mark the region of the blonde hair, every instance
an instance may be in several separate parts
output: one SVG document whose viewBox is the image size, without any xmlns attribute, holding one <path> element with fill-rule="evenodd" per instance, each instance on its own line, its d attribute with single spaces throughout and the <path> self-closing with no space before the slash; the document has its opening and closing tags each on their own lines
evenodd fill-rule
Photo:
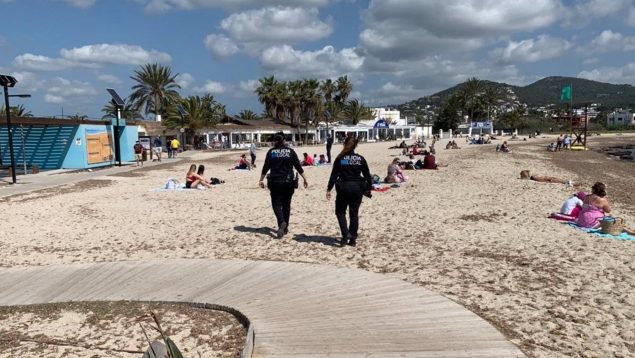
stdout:
<svg viewBox="0 0 635 358">
<path fill-rule="evenodd" d="M 197 168 L 196 164 L 191 164 L 190 168 L 187 173 L 187 177 L 188 176 L 196 172 Z"/>
<path fill-rule="evenodd" d="M 523 179 L 530 179 L 531 175 L 529 170 L 522 170 L 520 173 L 520 178 Z"/>
</svg>

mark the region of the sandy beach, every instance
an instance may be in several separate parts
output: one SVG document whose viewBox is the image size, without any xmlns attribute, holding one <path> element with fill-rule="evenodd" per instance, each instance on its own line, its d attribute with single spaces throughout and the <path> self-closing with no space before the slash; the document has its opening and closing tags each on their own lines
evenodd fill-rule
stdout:
<svg viewBox="0 0 635 358">
<path fill-rule="evenodd" d="M 635 163 L 619 161 L 597 153 L 547 153 L 544 148 L 550 138 L 523 142 L 511 142 L 513 154 L 495 153 L 493 145 L 469 146 L 457 139 L 461 150 L 446 150 L 437 145 L 437 160 L 451 164 L 437 171 L 409 171 L 410 182 L 365 200 L 360 211 L 360 235 L 357 247 L 337 248 L 339 234 L 333 203 L 324 198 L 330 166 L 307 168 L 308 190 L 299 189 L 294 196 L 289 236 L 276 240 L 268 190 L 256 187 L 260 171 L 227 171 L 238 160 L 239 152 L 200 152 L 187 161 L 154 167 L 0 200 L 0 208 L 7 218 L 0 223 L 0 267 L 168 258 L 216 258 L 307 262 L 356 268 L 383 273 L 441 293 L 487 319 L 532 357 L 624 357 L 635 356 L 635 242 L 599 238 L 546 218 L 547 212 L 558 211 L 563 201 L 576 190 L 564 186 L 519 180 L 519 171 L 529 169 L 533 173 L 584 181 L 587 191 L 594 181 L 606 181 L 614 213 L 635 227 L 635 196 L 632 184 Z M 183 180 L 189 163 L 206 164 L 206 174 L 227 181 L 213 189 L 172 192 L 156 191 L 169 177 Z M 386 149 L 394 143 L 362 144 L 357 151 L 367 158 L 372 173 L 384 177 L 387 164 L 401 151 Z M 601 146 L 604 141 L 635 143 L 635 136 L 607 135 L 590 139 L 590 146 Z M 323 153 L 324 147 L 299 147 L 296 152 Z M 258 151 L 258 165 L 263 163 L 265 149 Z"/>
</svg>

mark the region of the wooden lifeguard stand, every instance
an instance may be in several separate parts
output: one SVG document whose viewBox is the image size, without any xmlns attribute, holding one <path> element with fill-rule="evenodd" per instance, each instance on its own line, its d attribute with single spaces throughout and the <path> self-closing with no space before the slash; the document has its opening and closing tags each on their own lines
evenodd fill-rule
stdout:
<svg viewBox="0 0 635 358">
<path fill-rule="evenodd" d="M 573 108 L 571 108 L 570 127 L 570 132 L 572 139 L 575 134 L 575 138 L 572 143 L 572 147 L 578 145 L 582 146 L 586 150 L 588 123 L 588 104 L 585 104 L 585 110 L 583 116 L 573 116 Z"/>
</svg>

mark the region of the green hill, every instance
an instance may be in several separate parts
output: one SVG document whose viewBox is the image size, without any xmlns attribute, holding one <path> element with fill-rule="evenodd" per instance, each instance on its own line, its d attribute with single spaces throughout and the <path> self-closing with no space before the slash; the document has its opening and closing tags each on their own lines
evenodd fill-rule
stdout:
<svg viewBox="0 0 635 358">
<path fill-rule="evenodd" d="M 532 107 L 537 107 L 563 103 L 560 99 L 561 90 L 563 86 L 572 85 L 574 106 L 593 103 L 599 103 L 602 110 L 611 110 L 615 108 L 630 108 L 635 109 L 635 87 L 627 84 L 618 85 L 570 77 L 554 77 L 545 78 L 526 86 L 522 87 L 484 80 L 484 85 L 511 89 L 521 103 L 525 103 Z M 423 108 L 427 105 L 438 106 L 450 95 L 463 88 L 464 82 L 457 85 L 429 96 L 424 97 L 402 104 L 393 106 L 407 113 L 417 112 L 417 108 Z"/>
</svg>

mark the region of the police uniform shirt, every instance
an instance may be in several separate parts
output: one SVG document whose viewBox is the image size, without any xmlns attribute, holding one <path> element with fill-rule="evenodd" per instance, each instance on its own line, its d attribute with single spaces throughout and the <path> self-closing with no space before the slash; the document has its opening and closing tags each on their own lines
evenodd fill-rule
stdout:
<svg viewBox="0 0 635 358">
<path fill-rule="evenodd" d="M 270 180 L 281 182 L 287 181 L 293 174 L 293 167 L 301 174 L 304 172 L 298 157 L 295 151 L 287 146 L 283 146 L 279 148 L 271 148 L 267 153 L 262 170 L 262 175 L 266 175 L 270 169 Z"/>
<path fill-rule="evenodd" d="M 353 152 L 350 152 L 335 160 L 330 178 L 328 184 L 327 190 L 331 191 L 338 179 L 342 181 L 358 181 L 365 180 L 370 188 L 372 184 L 372 179 L 367 162 L 366 162 L 365 158 Z"/>
</svg>

